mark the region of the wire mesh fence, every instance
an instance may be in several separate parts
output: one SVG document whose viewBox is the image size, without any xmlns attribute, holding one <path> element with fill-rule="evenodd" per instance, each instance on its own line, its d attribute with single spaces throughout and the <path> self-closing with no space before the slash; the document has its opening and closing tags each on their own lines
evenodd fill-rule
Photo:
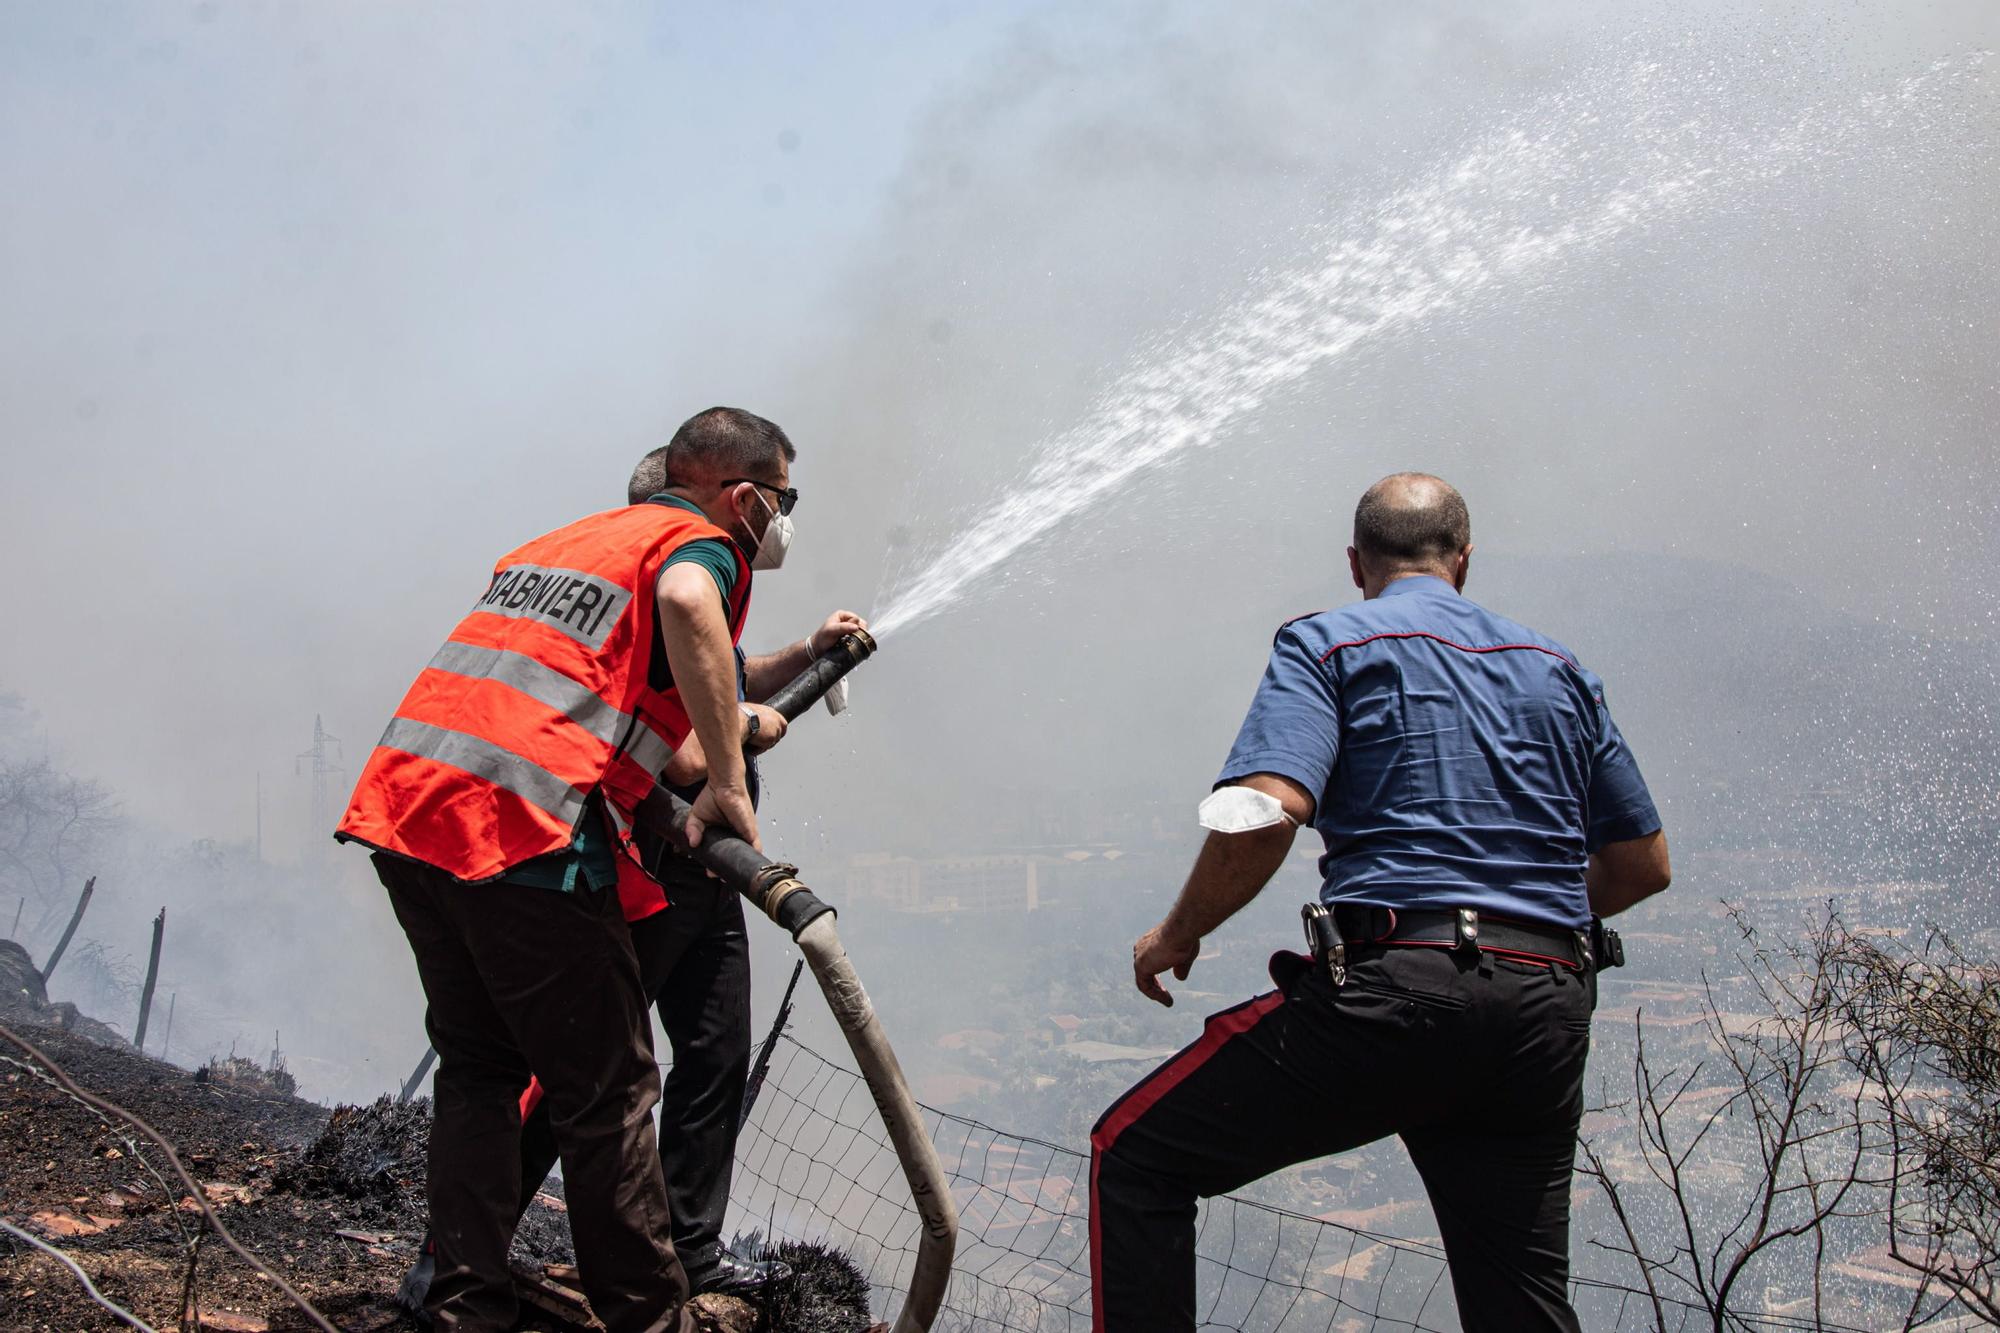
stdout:
<svg viewBox="0 0 2000 1333">
<path fill-rule="evenodd" d="M 899 1307 L 915 1256 L 920 1223 L 869 1091 L 858 1073 L 785 1036 L 777 1049 L 753 1119 L 742 1135 L 732 1202 L 738 1223 L 777 1238 L 829 1241 L 843 1247 L 866 1272 L 889 1316 Z M 959 1208 L 960 1234 L 952 1284 L 936 1326 L 943 1333 L 1087 1333 L 1091 1326 L 1087 1157 L 1084 1153 L 925 1106 L 925 1118 Z M 1435 1244 L 1378 1234 L 1231 1195 L 1205 1201 L 1198 1221 L 1197 1264 L 1201 1328 L 1249 1333 L 1453 1333 L 1459 1326 L 1443 1252 Z M 1708 1312 L 1665 1296 L 1658 1317 L 1648 1294 L 1612 1283 L 1579 1278 L 1571 1292 L 1585 1328 L 1617 1328 L 1707 1328 Z M 1766 1329 L 1833 1327 L 1778 1315 L 1732 1316 L 1732 1327 Z"/>
</svg>

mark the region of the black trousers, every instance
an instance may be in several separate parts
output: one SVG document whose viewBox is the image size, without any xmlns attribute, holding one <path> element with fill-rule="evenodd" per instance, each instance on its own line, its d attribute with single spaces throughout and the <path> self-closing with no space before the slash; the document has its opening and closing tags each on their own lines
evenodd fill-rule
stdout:
<svg viewBox="0 0 2000 1333">
<path fill-rule="evenodd" d="M 1092 1134 L 1091 1249 L 1096 1333 L 1191 1333 L 1196 1327 L 1195 1233 L 1196 1199 L 1224 1193 L 1284 1167 L 1400 1134 L 1425 1184 L 1447 1254 L 1462 1325 L 1467 1330 L 1577 1330 L 1567 1298 L 1569 1191 L 1596 985 L 1594 976 L 1486 956 L 1470 958 L 1430 947 L 1363 951 L 1337 993 L 1321 970 L 1292 954 L 1274 957 L 1272 971 L 1281 989 L 1210 1017 L 1202 1037 L 1129 1090 L 1102 1118 Z"/>
<path fill-rule="evenodd" d="M 656 1006 L 674 1057 L 660 1096 L 659 1156 L 670 1207 L 672 1241 L 686 1267 L 697 1272 L 719 1258 L 751 1051 L 749 944 L 740 895 L 715 880 L 681 878 L 669 886 L 671 906 L 629 926 L 643 991 Z M 521 1212 L 526 1209 L 558 1157 L 545 1103 L 534 1109 L 524 1127 Z"/>
<path fill-rule="evenodd" d="M 466 886 L 427 866 L 379 853 L 374 863 L 412 948 L 427 999 L 426 1027 L 439 1056 L 430 1147 L 428 1193 L 437 1269 L 426 1301 L 439 1329 L 487 1332 L 511 1328 L 518 1312 L 506 1257 L 519 1213 L 522 1130 L 520 1096 L 533 1070 L 543 1082 L 549 1136 L 563 1163 L 580 1280 L 595 1312 L 611 1333 L 691 1333 L 687 1279 L 669 1240 L 667 1193 L 659 1173 L 651 1114 L 659 1087 L 638 967 L 615 892 L 564 891 L 500 883 Z"/>
</svg>

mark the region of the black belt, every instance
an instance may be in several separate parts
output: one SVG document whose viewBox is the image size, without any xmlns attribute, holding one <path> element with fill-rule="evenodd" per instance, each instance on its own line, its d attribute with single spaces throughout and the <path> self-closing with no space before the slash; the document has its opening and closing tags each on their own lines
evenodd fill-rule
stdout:
<svg viewBox="0 0 2000 1333">
<path fill-rule="evenodd" d="M 1324 967 L 1336 988 L 1344 983 L 1351 954 L 1357 950 L 1402 947 L 1432 947 L 1474 954 L 1486 953 L 1567 967 L 1577 971 L 1599 971 L 1624 964 L 1624 950 L 1617 933 L 1595 918 L 1587 929 L 1568 930 L 1558 927 L 1483 916 L 1475 909 L 1406 911 L 1341 903 L 1330 909 L 1312 902 L 1301 910 L 1307 938 L 1315 962 Z"/>
</svg>

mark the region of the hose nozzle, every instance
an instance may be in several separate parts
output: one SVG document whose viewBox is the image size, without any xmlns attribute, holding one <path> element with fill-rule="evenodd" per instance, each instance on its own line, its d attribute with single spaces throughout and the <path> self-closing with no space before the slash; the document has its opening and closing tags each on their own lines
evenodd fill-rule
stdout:
<svg viewBox="0 0 2000 1333">
<path fill-rule="evenodd" d="M 764 703 L 790 721 L 795 720 L 823 698 L 831 687 L 856 666 L 873 655 L 878 650 L 878 642 L 865 629 L 849 632 L 796 677 L 770 696 Z"/>
</svg>

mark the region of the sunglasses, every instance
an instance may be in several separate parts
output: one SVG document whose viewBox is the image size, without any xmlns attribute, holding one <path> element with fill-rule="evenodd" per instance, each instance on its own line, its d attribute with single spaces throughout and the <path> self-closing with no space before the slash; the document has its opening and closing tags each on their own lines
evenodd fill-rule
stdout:
<svg viewBox="0 0 2000 1333">
<path fill-rule="evenodd" d="M 780 488 L 753 478 L 740 477 L 725 480 L 723 485 L 731 485 L 747 483 L 771 492 L 778 498 L 777 511 L 780 515 L 791 515 L 799 499 L 799 491 L 795 488 Z"/>
</svg>

